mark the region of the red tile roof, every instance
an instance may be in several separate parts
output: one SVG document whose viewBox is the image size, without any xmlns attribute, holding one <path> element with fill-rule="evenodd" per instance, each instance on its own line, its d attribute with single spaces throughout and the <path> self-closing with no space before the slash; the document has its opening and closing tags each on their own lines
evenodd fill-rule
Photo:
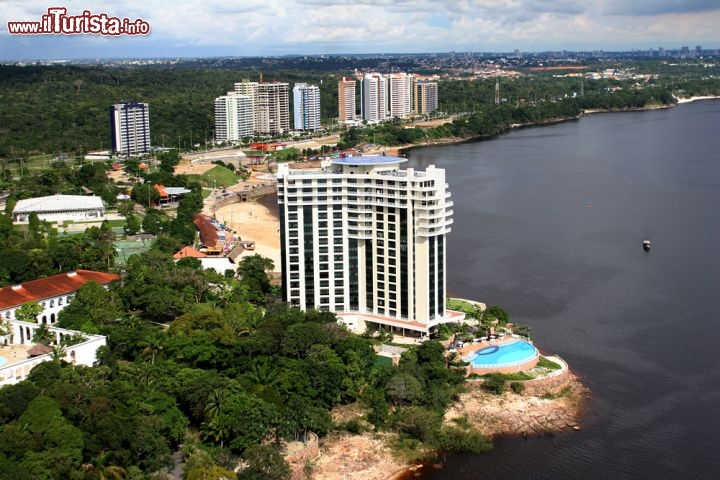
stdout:
<svg viewBox="0 0 720 480">
<path fill-rule="evenodd" d="M 209 216 L 202 214 L 195 214 L 193 222 L 199 231 L 201 242 L 208 247 L 213 248 L 217 245 L 219 240 L 216 228 L 212 223 L 211 219 Z"/>
<path fill-rule="evenodd" d="M 109 273 L 86 270 L 75 271 L 30 281 L 17 285 L 0 288 L 0 309 L 19 306 L 29 301 L 39 301 L 47 298 L 74 293 L 82 286 L 90 281 L 94 281 L 104 285 L 119 279 L 119 275 Z"/>
<path fill-rule="evenodd" d="M 204 258 L 208 256 L 194 248 L 187 246 L 185 247 L 172 256 L 175 259 L 180 259 L 189 257 L 194 258 Z"/>
</svg>

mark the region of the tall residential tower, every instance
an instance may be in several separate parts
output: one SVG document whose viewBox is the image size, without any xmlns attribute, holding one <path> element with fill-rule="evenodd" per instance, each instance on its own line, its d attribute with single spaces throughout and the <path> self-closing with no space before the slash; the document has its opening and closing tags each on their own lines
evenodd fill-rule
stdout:
<svg viewBox="0 0 720 480">
<path fill-rule="evenodd" d="M 277 135 L 285 133 L 290 130 L 289 97 L 289 83 L 274 82 L 272 83 L 259 83 L 257 86 L 257 94 L 255 107 L 256 133 L 263 135 Z"/>
<path fill-rule="evenodd" d="M 303 309 L 326 309 L 334 312 L 353 331 L 363 331 L 368 327 L 384 327 L 405 335 L 428 336 L 439 324 L 462 319 L 462 314 L 446 310 L 446 238 L 452 223 L 452 204 L 445 180 L 445 170 L 430 166 L 424 171 L 398 168 L 406 159 L 384 156 L 362 156 L 342 158 L 324 162 L 321 171 L 293 170 L 281 163 L 277 172 L 284 300 Z"/>
<path fill-rule="evenodd" d="M 364 75 L 362 82 L 361 92 L 362 96 L 361 103 L 362 116 L 363 120 L 370 122 L 378 122 L 387 119 L 387 81 L 380 73 L 369 73 Z"/>
<path fill-rule="evenodd" d="M 353 122 L 356 118 L 356 80 L 349 77 L 342 77 L 338 82 L 338 108 L 339 116 L 338 121 L 341 123 Z"/>
<path fill-rule="evenodd" d="M 119 154 L 132 155 L 149 151 L 151 146 L 150 130 L 149 125 L 149 105 L 146 103 L 122 103 L 110 106 L 109 113 L 111 132 L 111 146 L 113 152 Z"/>
<path fill-rule="evenodd" d="M 219 97 L 215 99 L 215 140 L 218 142 L 226 142 L 239 141 L 246 137 L 253 136 L 254 113 L 252 107 L 252 101 L 250 96 L 238 94 L 230 91 L 227 95 Z"/>
<path fill-rule="evenodd" d="M 438 109 L 438 86 L 437 82 L 425 81 L 417 81 L 414 86 L 414 110 L 416 114 L 426 115 Z"/>
<path fill-rule="evenodd" d="M 320 129 L 320 90 L 318 86 L 304 83 L 296 83 L 293 89 L 294 130 L 316 130 Z"/>
<path fill-rule="evenodd" d="M 390 75 L 388 79 L 389 85 L 389 95 L 390 117 L 407 118 L 413 113 L 413 103 L 412 99 L 413 87 L 413 76 L 405 73 L 395 73 Z"/>
</svg>

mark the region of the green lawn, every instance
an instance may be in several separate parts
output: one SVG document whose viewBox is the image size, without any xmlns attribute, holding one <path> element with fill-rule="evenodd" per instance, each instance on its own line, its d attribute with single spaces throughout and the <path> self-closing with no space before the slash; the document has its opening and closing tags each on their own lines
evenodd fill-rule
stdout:
<svg viewBox="0 0 720 480">
<path fill-rule="evenodd" d="M 465 301 L 457 299 L 452 298 L 448 298 L 447 307 L 452 310 L 459 311 L 466 313 L 472 313 L 475 311 L 475 307 L 471 304 Z"/>
<path fill-rule="evenodd" d="M 237 182 L 238 176 L 233 172 L 224 167 L 217 165 L 216 167 L 202 174 L 201 181 L 206 185 L 210 187 L 214 185 L 217 187 L 227 187 L 231 185 L 235 185 Z"/>
</svg>

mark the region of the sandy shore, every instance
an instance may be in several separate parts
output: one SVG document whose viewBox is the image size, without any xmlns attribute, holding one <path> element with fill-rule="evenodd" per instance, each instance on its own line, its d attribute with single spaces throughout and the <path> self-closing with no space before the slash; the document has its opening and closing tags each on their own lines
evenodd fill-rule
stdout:
<svg viewBox="0 0 720 480">
<path fill-rule="evenodd" d="M 280 271 L 280 249 L 279 220 L 268 208 L 254 201 L 230 204 L 215 211 L 215 218 L 237 232 L 243 241 L 247 240 L 255 241 L 255 250 L 245 250 L 241 256 L 259 254 L 274 261 L 275 271 Z"/>
<path fill-rule="evenodd" d="M 677 104 L 678 102 L 678 104 L 694 102 L 694 101 L 705 100 L 720 99 L 720 96 L 693 96 L 695 97 L 683 98 L 678 98 Z"/>
</svg>

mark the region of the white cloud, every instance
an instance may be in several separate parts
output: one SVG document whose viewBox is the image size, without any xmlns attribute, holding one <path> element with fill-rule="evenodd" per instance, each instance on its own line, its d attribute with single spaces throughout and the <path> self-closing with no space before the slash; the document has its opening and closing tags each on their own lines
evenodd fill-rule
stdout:
<svg viewBox="0 0 720 480">
<path fill-rule="evenodd" d="M 133 19 L 141 18 L 151 24 L 151 34 L 142 41 L 150 51 L 167 51 L 168 56 L 181 55 L 191 46 L 206 47 L 203 54 L 259 55 L 271 53 L 306 53 L 404 51 L 492 50 L 540 50 L 550 48 L 639 48 L 649 44 L 670 46 L 700 43 L 720 47 L 720 3 L 716 0 L 645 0 L 641 2 L 622 0 L 262 0 L 245 0 L 241 2 L 184 0 L 130 0 L 118 2 L 68 0 L 63 3 L 71 14 L 78 14 L 85 10 Z M 6 21 L 29 20 L 38 21 L 50 4 L 45 1 L 3 0 L 2 9 Z M 10 38 L 3 23 L 0 35 L 0 57 L 8 44 L 22 44 L 28 56 L 42 56 L 48 48 L 32 52 L 32 44 L 47 45 L 30 38 Z M 113 39 L 97 39 L 79 44 L 94 45 L 113 44 Z M 99 48 L 86 56 L 103 56 Z M 173 51 L 178 46 L 186 50 Z"/>
</svg>

